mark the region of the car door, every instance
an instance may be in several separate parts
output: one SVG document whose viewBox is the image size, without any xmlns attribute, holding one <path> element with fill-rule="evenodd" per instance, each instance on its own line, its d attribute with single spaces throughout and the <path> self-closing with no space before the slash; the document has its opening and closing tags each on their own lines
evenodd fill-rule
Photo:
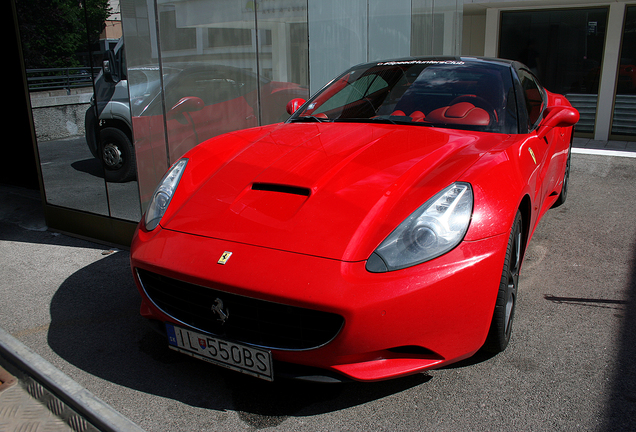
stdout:
<svg viewBox="0 0 636 432">
<path fill-rule="evenodd" d="M 544 139 L 540 139 L 536 136 L 530 139 L 528 149 L 537 168 L 537 182 L 534 200 L 538 208 L 542 208 L 547 196 L 553 192 L 558 178 L 557 174 L 559 165 L 558 150 L 557 129 L 548 132 Z M 522 69 L 518 72 L 523 93 L 523 98 L 527 112 L 528 129 L 537 132 L 547 105 L 547 94 L 532 74 L 528 71 Z"/>
</svg>

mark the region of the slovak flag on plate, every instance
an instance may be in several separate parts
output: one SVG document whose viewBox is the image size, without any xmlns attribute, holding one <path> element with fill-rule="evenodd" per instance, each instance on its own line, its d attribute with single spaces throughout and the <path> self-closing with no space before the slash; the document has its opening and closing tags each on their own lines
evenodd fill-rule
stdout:
<svg viewBox="0 0 636 432">
<path fill-rule="evenodd" d="M 199 344 L 202 349 L 206 349 L 207 347 L 206 340 L 202 338 L 198 338 L 198 340 Z"/>
</svg>

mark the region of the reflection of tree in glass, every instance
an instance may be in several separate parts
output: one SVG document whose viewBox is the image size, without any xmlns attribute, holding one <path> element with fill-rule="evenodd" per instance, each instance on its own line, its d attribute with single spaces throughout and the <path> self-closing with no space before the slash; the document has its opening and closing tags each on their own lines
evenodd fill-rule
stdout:
<svg viewBox="0 0 636 432">
<path fill-rule="evenodd" d="M 16 0 L 16 8 L 26 68 L 43 68 L 89 66 L 87 61 L 82 61 L 77 57 L 77 52 L 86 52 L 87 37 L 93 43 L 97 42 L 105 26 L 105 22 L 111 12 L 108 0 L 93 0 L 87 3 L 74 0 Z"/>
</svg>

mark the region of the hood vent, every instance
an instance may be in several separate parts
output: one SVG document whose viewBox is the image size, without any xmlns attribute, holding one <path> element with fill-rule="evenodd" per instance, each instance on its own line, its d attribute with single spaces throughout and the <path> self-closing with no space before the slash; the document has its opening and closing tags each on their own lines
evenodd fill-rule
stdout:
<svg viewBox="0 0 636 432">
<path fill-rule="evenodd" d="M 312 191 L 308 188 L 287 185 L 268 183 L 254 183 L 251 190 L 276 192 L 296 195 L 309 197 Z"/>
</svg>

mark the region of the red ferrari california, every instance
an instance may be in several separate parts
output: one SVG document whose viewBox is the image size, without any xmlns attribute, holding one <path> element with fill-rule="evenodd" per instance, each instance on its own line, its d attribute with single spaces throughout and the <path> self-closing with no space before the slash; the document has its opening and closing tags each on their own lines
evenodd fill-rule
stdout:
<svg viewBox="0 0 636 432">
<path fill-rule="evenodd" d="M 238 131 L 215 137 L 193 148 L 172 166 L 157 188 L 131 245 L 131 266 L 142 298 L 141 313 L 165 334 L 168 347 L 218 365 L 269 380 L 283 376 L 322 381 L 346 380 L 373 381 L 413 374 L 462 360 L 482 349 L 495 353 L 505 349 L 510 339 L 517 298 L 519 274 L 525 250 L 543 213 L 566 201 L 573 127 L 580 116 L 564 97 L 545 90 L 525 65 L 505 60 L 459 57 L 455 58 L 412 58 L 368 63 L 350 68 L 307 101 L 296 99 L 287 104 L 291 117 L 284 123 Z"/>
</svg>

